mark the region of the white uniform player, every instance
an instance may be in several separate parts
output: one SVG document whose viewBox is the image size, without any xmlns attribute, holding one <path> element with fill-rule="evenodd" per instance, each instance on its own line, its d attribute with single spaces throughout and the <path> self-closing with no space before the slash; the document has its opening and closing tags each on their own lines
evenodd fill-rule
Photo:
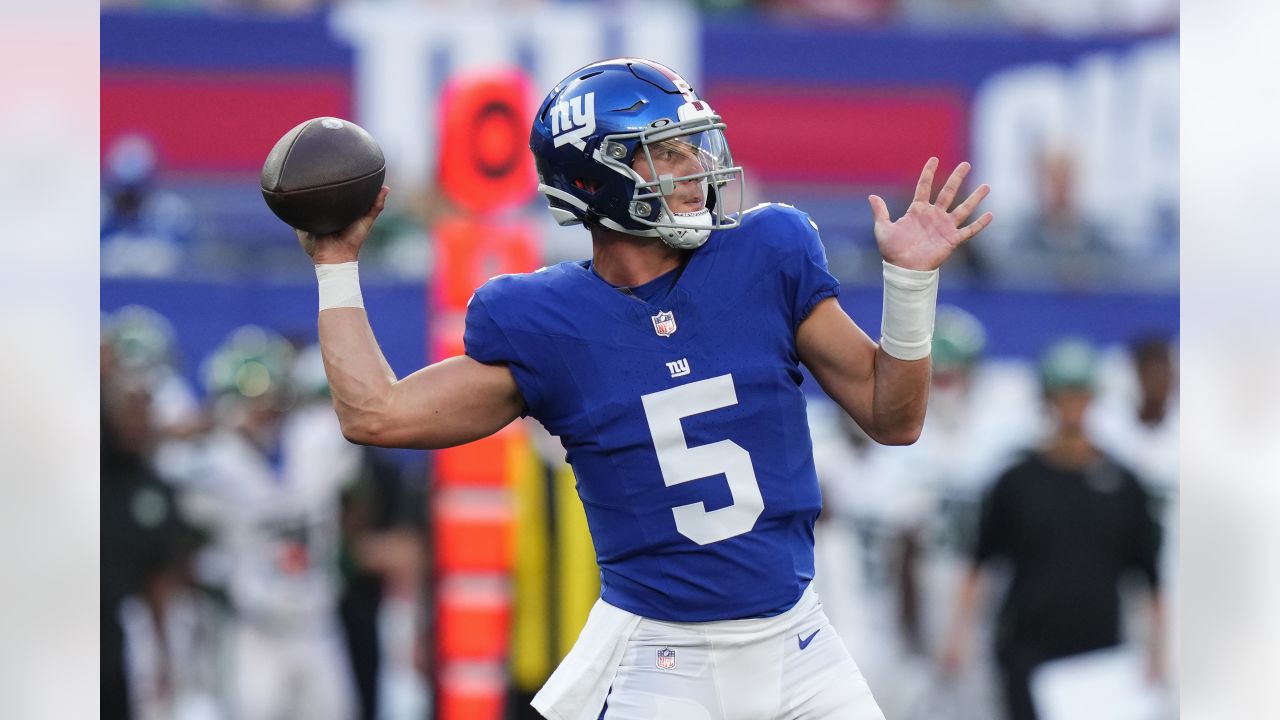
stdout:
<svg viewBox="0 0 1280 720">
<path fill-rule="evenodd" d="M 1090 436 L 1100 448 L 1137 474 L 1147 491 L 1158 503 L 1158 518 L 1162 528 L 1160 556 L 1160 576 L 1165 587 L 1177 587 L 1179 544 L 1179 405 L 1176 377 L 1176 359 L 1173 343 L 1157 337 L 1137 341 L 1126 356 L 1110 358 L 1104 393 L 1087 419 Z M 1178 678 L 1177 593 L 1165 593 L 1166 633 L 1163 643 L 1168 678 Z M 1141 623 L 1131 622 L 1130 627 L 1144 627 Z"/>
<path fill-rule="evenodd" d="M 359 458 L 359 449 L 344 442 L 332 411 L 313 405 L 282 419 L 273 406 L 280 398 L 276 387 L 284 381 L 288 358 L 244 349 L 244 331 L 222 355 L 239 393 L 220 388 L 220 425 L 203 442 L 191 471 L 191 505 L 202 521 L 214 530 L 214 544 L 204 566 L 223 581 L 231 602 L 230 661 L 231 717 L 245 720 L 292 718 L 344 720 L 356 716 L 353 685 L 336 608 L 338 593 L 339 491 L 354 476 Z M 219 374 L 214 361 L 208 374 Z M 279 448 L 275 458 L 268 449 Z"/>
<path fill-rule="evenodd" d="M 1037 438 L 1041 425 L 1036 410 L 1034 374 L 1019 363 L 982 360 L 987 336 L 978 319 L 956 306 L 938 307 L 933 342 L 933 374 L 929 409 L 919 441 L 907 448 L 883 448 L 876 472 L 863 478 L 850 476 L 832 484 L 855 485 L 863 524 L 877 532 L 863 535 L 878 542 L 868 550 L 887 571 L 868 590 L 874 625 L 883 636 L 875 653 L 853 646 L 890 717 L 928 717 L 938 714 L 938 704 L 951 703 L 947 717 L 988 718 L 991 700 L 983 677 L 973 676 L 970 682 L 945 688 L 945 698 L 932 678 L 933 659 L 950 619 L 948 615 L 955 586 L 967 565 L 964 554 L 973 539 L 982 492 L 1003 467 Z M 913 588 L 910 598 L 902 587 Z"/>
<path fill-rule="evenodd" d="M 893 718 L 895 679 L 904 650 L 898 626 L 893 583 L 890 577 L 891 554 L 888 550 L 891 529 L 902 525 L 894 518 L 915 517 L 921 500 L 900 475 L 902 470 L 883 449 L 868 438 L 831 403 L 811 402 L 809 415 L 813 434 L 815 463 L 823 494 L 823 514 L 815 528 L 815 587 L 822 597 L 824 610 L 875 689 L 881 706 Z"/>
</svg>

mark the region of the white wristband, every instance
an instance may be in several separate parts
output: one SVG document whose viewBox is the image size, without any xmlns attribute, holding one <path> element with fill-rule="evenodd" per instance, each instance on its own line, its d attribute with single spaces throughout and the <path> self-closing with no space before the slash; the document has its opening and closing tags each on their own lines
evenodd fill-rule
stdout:
<svg viewBox="0 0 1280 720">
<path fill-rule="evenodd" d="M 925 271 L 905 269 L 883 261 L 884 293 L 880 347 L 889 355 L 900 360 L 911 361 L 928 357 L 931 352 L 939 277 L 939 270 Z"/>
<path fill-rule="evenodd" d="M 319 310 L 345 307 L 364 308 L 359 280 L 358 262 L 331 264 L 317 264 L 315 268 L 318 281 L 319 295 Z"/>
</svg>

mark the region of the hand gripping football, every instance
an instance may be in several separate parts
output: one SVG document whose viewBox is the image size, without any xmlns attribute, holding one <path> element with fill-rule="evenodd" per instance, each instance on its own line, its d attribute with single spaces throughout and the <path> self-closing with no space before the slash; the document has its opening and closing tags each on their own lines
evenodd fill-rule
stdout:
<svg viewBox="0 0 1280 720">
<path fill-rule="evenodd" d="M 282 220 L 291 226 L 319 235 L 333 233 L 343 229 L 368 212 L 380 191 L 385 175 L 385 161 L 381 150 L 370 134 L 354 123 L 333 117 L 320 117 L 303 122 L 286 133 L 274 146 L 267 157 L 261 172 L 261 190 L 268 207 Z"/>
</svg>

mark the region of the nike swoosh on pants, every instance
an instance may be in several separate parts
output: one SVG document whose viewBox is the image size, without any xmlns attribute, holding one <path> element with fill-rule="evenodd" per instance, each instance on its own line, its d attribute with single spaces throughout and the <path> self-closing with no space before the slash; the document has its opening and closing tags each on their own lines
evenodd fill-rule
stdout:
<svg viewBox="0 0 1280 720">
<path fill-rule="evenodd" d="M 806 638 L 801 639 L 799 635 L 797 634 L 799 644 L 799 648 L 802 650 L 806 649 L 813 639 L 820 631 L 821 627 L 817 630 L 816 630 Z"/>
</svg>

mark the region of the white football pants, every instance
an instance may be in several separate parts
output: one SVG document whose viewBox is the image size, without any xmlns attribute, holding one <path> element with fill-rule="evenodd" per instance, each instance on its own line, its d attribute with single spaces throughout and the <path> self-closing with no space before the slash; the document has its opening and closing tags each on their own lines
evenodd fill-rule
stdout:
<svg viewBox="0 0 1280 720">
<path fill-rule="evenodd" d="M 628 636 L 603 704 L 590 714 L 608 720 L 885 720 L 862 675 L 825 614 L 811 587 L 793 609 L 773 618 L 695 623 L 673 623 L 641 618 Z M 542 707 L 535 702 L 548 718 L 567 717 L 582 713 L 559 713 L 557 707 Z M 586 637 L 593 624 L 589 621 L 577 644 L 592 643 L 597 639 Z M 568 657 L 557 673 L 574 665 Z"/>
</svg>

